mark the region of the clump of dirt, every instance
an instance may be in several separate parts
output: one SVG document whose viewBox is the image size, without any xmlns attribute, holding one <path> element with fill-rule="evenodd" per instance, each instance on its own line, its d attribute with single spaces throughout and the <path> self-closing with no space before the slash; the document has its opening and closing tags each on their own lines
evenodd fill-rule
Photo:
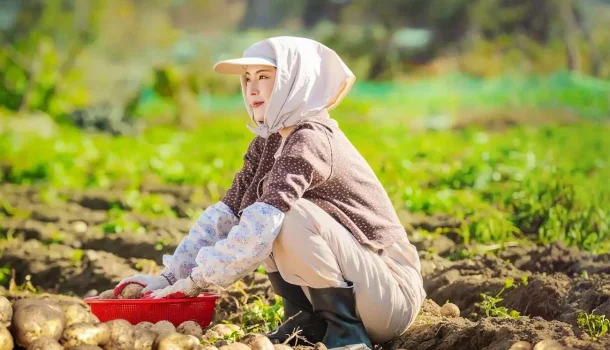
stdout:
<svg viewBox="0 0 610 350">
<path fill-rule="evenodd" d="M 105 290 L 119 282 L 123 278 L 137 273 L 127 260 L 106 252 L 89 250 L 80 251 L 58 244 L 51 244 L 47 246 L 36 240 L 21 241 L 16 239 L 6 246 L 0 259 L 0 264 L 7 264 L 16 271 L 16 278 L 19 282 L 24 280 L 26 274 L 30 274 L 32 284 L 46 291 L 65 294 L 83 295 L 93 289 L 100 291 Z"/>
<path fill-rule="evenodd" d="M 527 341 L 534 344 L 546 339 L 553 339 L 574 349 L 605 349 L 610 342 L 602 343 L 593 343 L 579 339 L 568 324 L 557 321 L 547 321 L 539 317 L 530 318 L 522 317 L 517 320 L 509 318 L 484 318 L 476 322 L 461 318 L 452 318 L 440 317 L 437 310 L 439 306 L 430 305 L 431 301 L 427 301 L 413 325 L 401 336 L 396 340 L 382 346 L 383 350 L 408 349 L 420 349 L 427 350 L 440 349 L 453 350 L 470 349 L 474 350 L 483 349 L 509 349 L 511 345 L 518 341 Z"/>
<path fill-rule="evenodd" d="M 544 247 L 528 246 L 511 247 L 500 253 L 499 258 L 508 259 L 518 268 L 522 270 L 551 274 L 552 273 L 560 272 L 570 276 L 579 275 L 585 272 L 588 274 L 596 274 L 605 273 L 610 274 L 610 254 L 596 255 L 581 250 L 577 247 L 569 246 L 562 242 L 557 242 Z"/>
<path fill-rule="evenodd" d="M 481 256 L 471 259 L 451 262 L 447 262 L 424 277 L 424 287 L 429 298 L 440 304 L 450 301 L 458 306 L 461 311 L 461 317 L 476 318 L 479 313 L 480 294 L 486 292 L 497 293 L 504 286 L 506 278 L 520 279 L 523 273 L 512 265 L 502 260 L 489 256 Z"/>
</svg>

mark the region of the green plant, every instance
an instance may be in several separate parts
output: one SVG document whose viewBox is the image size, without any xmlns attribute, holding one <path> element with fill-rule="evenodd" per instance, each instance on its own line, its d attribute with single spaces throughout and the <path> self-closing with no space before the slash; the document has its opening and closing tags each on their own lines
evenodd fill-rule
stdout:
<svg viewBox="0 0 610 350">
<path fill-rule="evenodd" d="M 510 310 L 503 306 L 499 306 L 497 305 L 504 300 L 499 296 L 507 289 L 515 287 L 513 278 L 506 278 L 504 287 L 494 296 L 490 296 L 485 293 L 481 293 L 481 297 L 484 299 L 480 306 L 485 310 L 486 317 L 495 317 L 508 318 L 508 317 L 516 319 L 520 318 L 520 313 L 515 310 Z"/>
<path fill-rule="evenodd" d="M 282 298 L 276 295 L 275 302 L 271 305 L 267 304 L 260 298 L 256 299 L 253 303 L 249 304 L 244 307 L 244 317 L 243 319 L 244 327 L 254 332 L 262 332 L 266 333 L 277 328 L 281 324 L 284 314 Z"/>
<path fill-rule="evenodd" d="M 607 333 L 610 327 L 610 320 L 606 319 L 605 315 L 588 314 L 584 312 L 580 312 L 577 318 L 577 323 L 579 328 L 584 331 L 590 336 L 594 339 L 601 337 Z"/>
</svg>

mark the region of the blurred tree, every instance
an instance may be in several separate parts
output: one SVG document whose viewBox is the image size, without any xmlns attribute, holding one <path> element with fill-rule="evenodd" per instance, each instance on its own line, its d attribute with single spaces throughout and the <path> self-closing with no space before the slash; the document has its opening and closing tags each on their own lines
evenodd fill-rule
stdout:
<svg viewBox="0 0 610 350">
<path fill-rule="evenodd" d="M 26 112 L 36 109 L 55 114 L 51 105 L 59 88 L 72 68 L 76 58 L 85 46 L 91 42 L 95 35 L 96 25 L 96 18 L 101 0 L 89 1 L 53 1 L 32 0 L 22 2 L 13 25 L 0 32 L 0 104 L 21 112 Z"/>
</svg>

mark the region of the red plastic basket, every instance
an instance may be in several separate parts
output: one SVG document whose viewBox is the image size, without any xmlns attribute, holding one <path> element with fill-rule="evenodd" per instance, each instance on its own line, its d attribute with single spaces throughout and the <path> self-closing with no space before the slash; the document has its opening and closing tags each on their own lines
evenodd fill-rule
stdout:
<svg viewBox="0 0 610 350">
<path fill-rule="evenodd" d="M 100 299 L 96 297 L 85 298 L 84 301 L 90 305 L 92 313 L 102 322 L 118 319 L 123 319 L 134 325 L 140 322 L 146 321 L 154 323 L 164 320 L 171 322 L 176 327 L 186 321 L 194 321 L 201 325 L 202 328 L 207 327 L 212 321 L 214 314 L 216 301 L 220 297 L 217 294 L 204 292 L 197 297 L 176 299 Z"/>
</svg>

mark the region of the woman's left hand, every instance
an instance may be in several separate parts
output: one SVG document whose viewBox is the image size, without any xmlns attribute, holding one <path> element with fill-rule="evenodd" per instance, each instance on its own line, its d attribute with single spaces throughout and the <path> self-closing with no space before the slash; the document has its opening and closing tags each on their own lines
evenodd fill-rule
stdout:
<svg viewBox="0 0 610 350">
<path fill-rule="evenodd" d="M 179 280 L 172 285 L 166 287 L 162 289 L 155 290 L 151 293 L 144 297 L 154 299 L 167 298 L 174 298 L 197 297 L 201 293 L 202 289 L 193 281 L 191 277 Z"/>
</svg>

